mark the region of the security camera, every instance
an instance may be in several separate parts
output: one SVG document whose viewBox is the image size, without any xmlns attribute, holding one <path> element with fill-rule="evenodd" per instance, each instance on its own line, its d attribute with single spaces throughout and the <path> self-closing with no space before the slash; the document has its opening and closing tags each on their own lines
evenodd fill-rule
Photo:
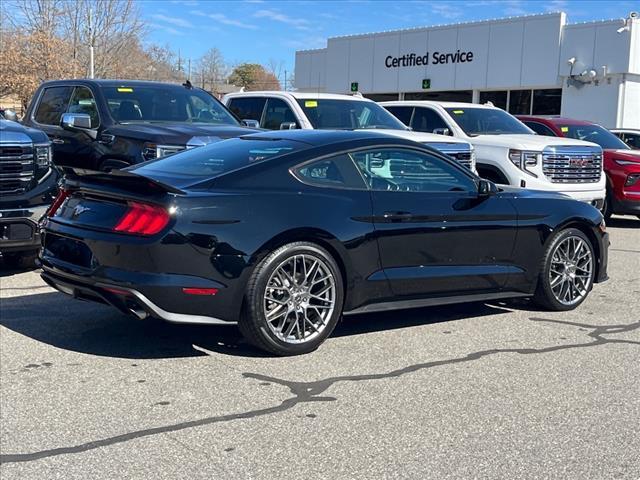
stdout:
<svg viewBox="0 0 640 480">
<path fill-rule="evenodd" d="M 626 31 L 629 31 L 630 29 L 631 28 L 627 25 L 624 26 L 616 30 L 618 31 L 615 31 L 619 34 L 621 34 Z"/>
<path fill-rule="evenodd" d="M 633 11 L 629 13 L 629 18 L 636 18 L 640 17 L 640 14 L 637 12 Z"/>
<path fill-rule="evenodd" d="M 576 57 L 571 57 L 567 62 L 570 66 L 574 66 L 576 62 Z"/>
</svg>

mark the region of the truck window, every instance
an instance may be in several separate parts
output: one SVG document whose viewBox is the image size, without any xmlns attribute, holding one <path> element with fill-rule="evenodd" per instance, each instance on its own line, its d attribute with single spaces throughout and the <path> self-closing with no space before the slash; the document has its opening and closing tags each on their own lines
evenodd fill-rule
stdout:
<svg viewBox="0 0 640 480">
<path fill-rule="evenodd" d="M 305 98 L 297 100 L 314 129 L 386 129 L 407 130 L 406 126 L 399 120 L 381 106 L 370 101 L 346 99 L 342 100 L 334 99 Z"/>
<path fill-rule="evenodd" d="M 414 130 L 424 132 L 433 133 L 437 129 L 448 129 L 449 127 L 439 114 L 431 108 L 416 108 L 411 125 Z"/>
<path fill-rule="evenodd" d="M 241 97 L 237 98 L 232 98 L 229 103 L 229 108 L 236 116 L 242 120 L 255 120 L 261 123 L 264 107 L 266 102 L 266 98 L 254 97 Z"/>
<path fill-rule="evenodd" d="M 91 119 L 91 128 L 97 128 L 99 125 L 99 117 L 95 100 L 91 91 L 87 87 L 79 86 L 75 88 L 67 110 L 68 113 L 79 113 L 88 114 Z"/>
<path fill-rule="evenodd" d="M 70 97 L 73 90 L 73 86 L 60 86 L 58 87 L 50 87 L 46 88 L 40 98 L 40 102 L 35 111 L 34 119 L 37 123 L 47 125 L 59 125 L 62 114 L 66 112 Z"/>
<path fill-rule="evenodd" d="M 384 108 L 390 112 L 404 124 L 408 126 L 410 125 L 413 112 L 414 108 L 413 107 L 393 106 L 385 106 Z"/>
<path fill-rule="evenodd" d="M 291 122 L 296 124 L 296 128 L 300 128 L 293 112 L 286 102 L 281 99 L 275 98 L 270 98 L 268 99 L 263 121 L 261 125 L 263 128 L 273 130 L 280 130 L 281 124 Z"/>
<path fill-rule="evenodd" d="M 453 107 L 445 109 L 453 119 L 468 136 L 486 135 L 515 134 L 533 134 L 531 130 L 521 122 L 511 115 L 500 109 L 494 108 L 462 107 Z"/>
</svg>

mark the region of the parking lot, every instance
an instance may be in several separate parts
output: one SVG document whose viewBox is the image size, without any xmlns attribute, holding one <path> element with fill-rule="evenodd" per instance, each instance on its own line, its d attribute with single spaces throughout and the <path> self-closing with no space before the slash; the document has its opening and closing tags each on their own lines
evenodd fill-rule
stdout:
<svg viewBox="0 0 640 480">
<path fill-rule="evenodd" d="M 640 272 L 640 221 L 620 218 L 611 221 L 610 281 L 596 286 L 585 304 L 574 312 L 552 313 L 532 309 L 527 301 L 480 303 L 348 317 L 316 353 L 292 358 L 270 358 L 243 343 L 235 327 L 187 327 L 128 318 L 107 307 L 72 300 L 44 285 L 37 272 L 1 272 L 1 478 L 6 479 L 93 478 L 263 478 L 640 478 Z"/>
</svg>

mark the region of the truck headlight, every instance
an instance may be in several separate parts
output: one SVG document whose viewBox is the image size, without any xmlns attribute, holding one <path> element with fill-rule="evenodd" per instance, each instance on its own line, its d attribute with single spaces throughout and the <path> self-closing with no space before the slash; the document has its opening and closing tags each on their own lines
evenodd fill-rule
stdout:
<svg viewBox="0 0 640 480">
<path fill-rule="evenodd" d="M 35 148 L 35 162 L 37 166 L 42 167 L 49 167 L 52 162 L 52 153 L 51 146 L 47 144 L 48 145 L 37 145 L 33 148 Z"/>
<path fill-rule="evenodd" d="M 537 175 L 532 172 L 528 167 L 534 167 L 538 165 L 538 160 L 541 152 L 517 150 L 515 149 L 510 149 L 508 154 L 510 160 L 515 166 L 529 174 L 537 177 Z"/>
<path fill-rule="evenodd" d="M 161 158 L 176 153 L 185 149 L 187 147 L 184 145 L 159 145 L 151 143 L 145 143 L 142 151 L 142 155 L 145 160 L 149 160 Z"/>
</svg>

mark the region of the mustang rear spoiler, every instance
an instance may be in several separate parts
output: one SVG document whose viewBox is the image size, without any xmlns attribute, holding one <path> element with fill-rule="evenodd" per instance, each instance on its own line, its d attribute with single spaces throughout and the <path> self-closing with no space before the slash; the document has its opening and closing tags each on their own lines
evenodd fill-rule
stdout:
<svg viewBox="0 0 640 480">
<path fill-rule="evenodd" d="M 113 170 L 109 172 L 103 172 L 92 170 L 73 168 L 66 167 L 64 170 L 63 184 L 72 187 L 101 185 L 124 188 L 128 190 L 132 190 L 138 193 L 159 193 L 159 191 L 176 194 L 185 194 L 186 192 L 176 187 L 155 179 L 137 174 L 126 170 Z"/>
</svg>

